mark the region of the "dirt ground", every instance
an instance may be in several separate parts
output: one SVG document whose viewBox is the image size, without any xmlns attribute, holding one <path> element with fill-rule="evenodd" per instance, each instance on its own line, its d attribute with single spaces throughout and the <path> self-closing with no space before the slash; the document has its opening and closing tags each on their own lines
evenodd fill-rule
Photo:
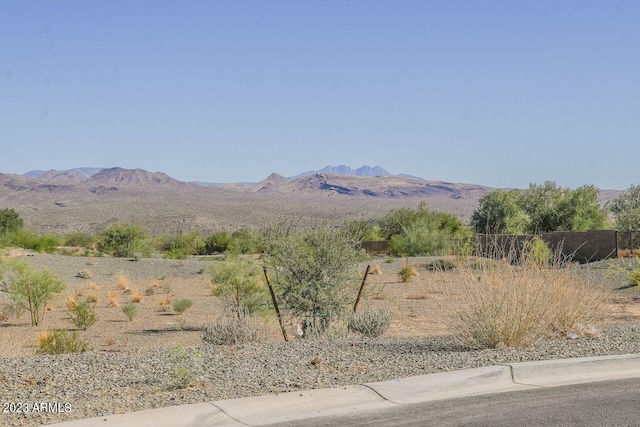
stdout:
<svg viewBox="0 0 640 427">
<path fill-rule="evenodd" d="M 64 279 L 68 289 L 50 302 L 42 326 L 31 326 L 28 313 L 18 317 L 0 318 L 0 357 L 35 354 L 39 333 L 54 328 L 75 329 L 70 320 L 66 303 L 68 298 L 83 299 L 92 294 L 97 297 L 97 323 L 84 331 L 79 331 L 81 337 L 89 341 L 91 349 L 99 351 L 121 351 L 127 349 L 143 349 L 174 346 L 179 343 L 188 346 L 201 344 L 203 326 L 223 314 L 224 302 L 211 294 L 209 267 L 213 261 L 141 260 L 134 262 L 109 258 L 95 258 L 32 254 L 18 252 L 11 255 L 31 263 L 37 268 L 49 268 Z M 442 290 L 442 273 L 426 271 L 426 258 L 413 258 L 408 261 L 419 274 L 409 283 L 402 283 L 398 276 L 402 260 L 379 258 L 369 262 L 381 274 L 369 274 L 364 295 L 359 307 L 386 307 L 394 311 L 395 316 L 387 335 L 402 337 L 448 334 L 446 315 L 440 307 L 441 300 L 446 297 Z M 589 274 L 600 275 L 603 282 L 612 289 L 611 322 L 640 318 L 640 293 L 635 289 L 624 289 L 624 283 L 614 283 L 607 275 L 605 267 L 589 269 Z M 193 306 L 180 316 L 170 308 L 162 309 L 160 299 L 176 300 L 182 298 L 193 300 Z M 268 340 L 283 340 L 275 314 L 265 320 L 265 335 Z M 137 291 L 142 295 L 137 316 L 131 322 L 120 307 L 132 300 Z M 90 270 L 94 279 L 84 279 L 76 276 L 82 270 Z M 295 322 L 291 320 L 287 321 L 289 335 L 295 334 Z M 116 295 L 120 308 L 110 303 L 110 296 Z M 124 277 L 130 291 L 123 290 Z M 363 273 L 366 267 L 365 263 L 360 266 Z"/>
</svg>

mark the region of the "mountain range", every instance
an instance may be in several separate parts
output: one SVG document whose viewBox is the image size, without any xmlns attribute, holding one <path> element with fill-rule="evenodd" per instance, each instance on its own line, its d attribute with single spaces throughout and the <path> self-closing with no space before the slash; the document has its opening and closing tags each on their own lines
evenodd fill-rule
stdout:
<svg viewBox="0 0 640 427">
<path fill-rule="evenodd" d="M 353 176 L 366 176 L 370 177 L 389 176 L 394 176 L 382 167 L 378 166 L 373 167 L 365 165 L 355 169 L 345 165 L 334 166 L 328 165 L 319 170 L 307 171 L 290 178 L 296 178 L 318 174 L 348 175 Z M 107 168 L 81 167 L 59 171 L 62 173 L 75 173 L 86 176 L 92 176 Z M 51 171 L 39 170 L 32 170 L 23 175 L 34 178 L 40 178 Z M 421 179 L 421 178 L 407 174 L 400 174 L 395 176 L 410 178 Z M 197 184 L 206 185 L 222 185 L 219 183 L 197 182 Z M 243 183 L 243 185 L 250 185 L 253 183 Z"/>
<path fill-rule="evenodd" d="M 237 229 L 243 227 L 258 227 L 279 217 L 303 218 L 341 223 L 346 220 L 375 218 L 402 207 L 416 207 L 423 201 L 432 209 L 452 213 L 466 221 L 477 206 L 479 199 L 494 189 L 483 185 L 430 181 L 419 178 L 392 175 L 381 168 L 364 166 L 355 170 L 341 165 L 334 170 L 329 167 L 290 178 L 274 173 L 257 183 L 247 184 L 231 183 L 209 186 L 180 181 L 160 172 L 152 172 L 141 169 L 107 168 L 81 168 L 62 171 L 34 171 L 21 175 L 0 173 L 0 209 L 7 207 L 17 209 L 29 227 L 39 231 L 62 233 L 70 231 L 98 232 L 114 222 L 131 222 L 145 226 L 152 234 L 170 234 L 179 230 L 198 230 L 205 234 L 216 231 Z M 615 197 L 615 193 L 609 192 L 602 196 L 604 200 Z"/>
</svg>

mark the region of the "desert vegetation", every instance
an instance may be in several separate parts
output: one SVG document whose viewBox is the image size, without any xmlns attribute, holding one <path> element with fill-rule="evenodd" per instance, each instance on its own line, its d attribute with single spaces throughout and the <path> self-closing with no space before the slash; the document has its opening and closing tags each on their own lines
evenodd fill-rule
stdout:
<svg viewBox="0 0 640 427">
<path fill-rule="evenodd" d="M 274 325 L 276 303 L 290 336 L 306 337 L 328 333 L 332 326 L 367 336 L 376 336 L 394 328 L 395 302 L 378 288 L 361 313 L 352 313 L 351 309 L 359 284 L 368 280 L 361 275 L 368 257 L 358 246 L 364 240 L 385 240 L 400 266 L 394 270 L 385 267 L 387 277 L 406 286 L 432 280 L 432 273 L 442 274 L 441 283 L 451 283 L 444 289 L 430 290 L 430 294 L 447 295 L 447 314 L 471 317 L 448 321 L 447 327 L 471 346 L 524 346 L 579 324 L 590 330 L 586 318 L 573 321 L 561 320 L 558 313 L 543 323 L 534 312 L 536 305 L 524 297 L 559 300 L 567 288 L 592 292 L 595 299 L 606 305 L 601 287 L 591 284 L 582 286 L 568 263 L 560 264 L 542 240 L 535 238 L 525 242 L 519 253 L 526 253 L 526 262 L 516 261 L 505 254 L 493 257 L 503 262 L 481 262 L 474 258 L 473 231 L 527 232 L 554 229 L 581 229 L 604 224 L 604 210 L 595 206 L 595 187 L 585 186 L 573 191 L 548 182 L 541 186 L 533 184 L 523 192 L 498 190 L 483 197 L 469 228 L 453 215 L 431 210 L 424 203 L 415 208 L 395 209 L 376 219 L 347 221 L 338 227 L 328 223 L 275 220 L 259 230 L 244 228 L 231 233 L 217 232 L 205 238 L 195 231 L 179 232 L 172 236 L 150 236 L 143 227 L 132 224 L 113 224 L 98 234 L 75 232 L 56 237 L 56 243 L 86 245 L 75 252 L 67 250 L 58 253 L 85 257 L 184 260 L 199 253 L 201 266 L 194 272 L 205 281 L 203 290 L 221 314 L 209 321 L 209 336 L 246 336 L 256 322 Z M 103 321 L 103 310 L 116 308 L 133 325 L 140 316 L 148 318 L 150 309 L 160 314 L 178 316 L 200 305 L 203 297 L 194 298 L 191 293 L 175 293 L 174 284 L 164 281 L 164 275 L 145 278 L 146 283 L 135 283 L 125 269 L 111 272 L 111 279 L 97 285 L 93 263 L 76 270 L 74 279 L 92 280 L 88 288 L 76 286 L 74 295 L 66 299 L 67 318 L 78 331 L 87 331 Z M 64 280 L 47 270 L 35 270 L 24 262 L 8 259 L 1 264 L 7 296 L 2 303 L 3 320 L 18 318 L 27 310 L 32 326 L 40 326 L 53 301 L 65 288 Z M 486 332 L 501 322 L 517 330 L 513 320 L 497 320 L 502 315 L 524 319 L 544 332 L 511 331 L 517 338 L 505 336 L 506 332 L 491 331 L 492 339 L 462 328 L 483 324 L 480 317 L 494 318 L 495 324 L 482 326 Z M 0 210 L 1 243 L 14 245 L 25 242 L 24 222 L 14 210 Z M 634 194 L 631 190 L 610 206 L 616 212 L 633 210 Z M 490 298 L 507 301 L 501 305 L 516 311 L 510 314 L 499 314 L 482 304 L 495 304 Z M 405 296 L 406 300 L 434 304 L 428 293 L 413 292 Z M 620 267 L 627 282 L 637 283 L 637 268 Z M 24 248 L 46 253 L 57 246 L 25 244 Z M 417 256 L 438 256 L 428 263 L 421 265 L 412 260 Z M 177 317 L 172 323 L 182 330 L 187 320 Z M 371 272 L 381 277 L 380 264 L 376 262 Z M 208 338 L 209 342 L 237 340 L 233 338 Z M 35 240 L 50 241 L 50 237 L 31 234 Z M 561 307 L 577 306 L 575 302 L 564 302 Z M 580 295 L 577 300 L 590 301 L 586 295 Z M 590 311 L 594 316 L 600 309 L 591 307 Z M 550 288 L 536 288 L 539 283 Z M 510 284 L 501 288 L 496 283 Z"/>
</svg>

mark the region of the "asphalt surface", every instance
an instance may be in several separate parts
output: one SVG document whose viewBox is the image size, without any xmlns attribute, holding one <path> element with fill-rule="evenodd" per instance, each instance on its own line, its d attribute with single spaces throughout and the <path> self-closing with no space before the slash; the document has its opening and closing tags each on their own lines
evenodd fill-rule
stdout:
<svg viewBox="0 0 640 427">
<path fill-rule="evenodd" d="M 336 415 L 269 425 L 282 427 L 365 426 L 437 426 L 442 427 L 465 426 L 484 427 L 517 426 L 536 427 L 569 426 L 583 427 L 640 426 L 640 378 L 622 380 L 608 381 L 477 396 L 422 403 L 401 405 L 389 409 L 369 411 L 346 415 Z"/>
</svg>

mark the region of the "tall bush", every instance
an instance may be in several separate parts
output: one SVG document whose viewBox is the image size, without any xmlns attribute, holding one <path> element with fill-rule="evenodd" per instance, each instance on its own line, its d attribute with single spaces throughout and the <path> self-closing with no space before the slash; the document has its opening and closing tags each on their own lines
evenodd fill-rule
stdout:
<svg viewBox="0 0 640 427">
<path fill-rule="evenodd" d="M 61 278 L 60 278 L 48 270 L 33 271 L 29 264 L 19 261 L 11 261 L 8 265 L 9 268 L 8 289 L 12 302 L 16 308 L 29 310 L 32 325 L 36 326 L 40 324 L 44 316 L 46 305 L 51 298 L 65 289 L 65 285 Z"/>
<path fill-rule="evenodd" d="M 101 251 L 109 253 L 116 257 L 134 257 L 141 247 L 142 241 L 146 238 L 146 233 L 145 229 L 139 226 L 131 224 L 113 224 L 100 234 L 98 247 Z"/>
<path fill-rule="evenodd" d="M 305 330 L 320 332 L 325 331 L 330 322 L 339 317 L 352 302 L 357 283 L 356 264 L 360 259 L 360 252 L 357 248 L 357 243 L 353 236 L 335 228 L 328 224 L 312 225 L 308 232 L 297 232 L 288 222 L 282 221 L 263 229 L 266 250 L 265 262 L 275 273 L 272 278 L 277 289 L 279 298 L 285 308 L 303 319 L 302 323 Z"/>
</svg>

